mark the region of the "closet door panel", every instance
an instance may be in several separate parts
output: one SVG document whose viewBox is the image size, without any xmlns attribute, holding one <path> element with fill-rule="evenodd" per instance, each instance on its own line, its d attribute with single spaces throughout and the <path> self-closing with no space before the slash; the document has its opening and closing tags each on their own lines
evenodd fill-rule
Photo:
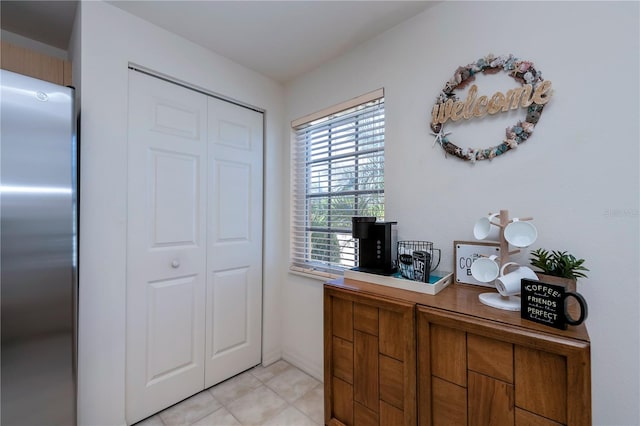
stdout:
<svg viewBox="0 0 640 426">
<path fill-rule="evenodd" d="M 200 391 L 204 388 L 206 248 L 206 202 L 206 124 L 207 102 L 206 96 L 134 71 L 130 71 L 128 164 L 127 265 L 127 336 L 126 417 L 131 424 Z"/>
<path fill-rule="evenodd" d="M 250 211 L 251 207 L 251 187 L 252 171 L 250 165 L 226 161 L 215 161 L 214 167 L 216 171 L 215 182 L 216 186 L 214 190 L 217 198 L 214 208 L 213 216 L 217 222 L 212 228 L 216 234 L 216 239 L 214 243 L 223 244 L 227 242 L 248 243 L 250 239 L 251 223 Z"/>
<path fill-rule="evenodd" d="M 261 359 L 262 280 L 263 158 L 263 114 L 219 99 L 208 98 L 208 130 L 207 247 L 207 268 L 208 272 L 206 329 L 209 341 L 206 354 L 205 381 L 207 387 L 212 386 L 259 363 Z"/>
<path fill-rule="evenodd" d="M 195 346 L 199 339 L 194 333 L 195 329 L 193 314 L 196 310 L 196 279 L 192 276 L 150 283 L 148 298 L 150 302 L 147 314 L 147 334 L 146 339 L 149 347 L 147 353 L 147 383 L 159 382 L 180 371 L 197 368 L 195 361 L 197 352 L 200 348 Z"/>
<path fill-rule="evenodd" d="M 224 333 L 211 333 L 207 339 L 210 352 L 215 356 L 219 356 L 228 351 L 233 351 L 241 346 L 249 344 L 247 331 L 248 305 L 248 268 L 241 268 L 217 272 L 213 274 L 207 288 L 207 306 L 211 308 L 213 324 L 224 324 Z M 212 330 L 217 329 L 213 326 Z"/>
<path fill-rule="evenodd" d="M 150 186 L 149 191 L 152 212 L 149 218 L 151 227 L 153 246 L 157 248 L 182 245 L 198 245 L 198 225 L 199 216 L 195 214 L 198 210 L 199 197 L 198 188 L 194 183 L 198 182 L 199 166 L 198 156 L 182 155 L 173 152 L 151 149 L 148 154 L 148 166 L 149 174 L 147 178 Z"/>
</svg>

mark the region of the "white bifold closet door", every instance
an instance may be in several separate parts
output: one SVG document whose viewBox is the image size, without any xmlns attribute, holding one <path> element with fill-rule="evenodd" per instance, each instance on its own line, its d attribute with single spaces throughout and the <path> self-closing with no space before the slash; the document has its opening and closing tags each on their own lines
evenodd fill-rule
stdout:
<svg viewBox="0 0 640 426">
<path fill-rule="evenodd" d="M 261 355 L 262 278 L 263 114 L 130 69 L 129 77 L 127 300 L 126 407 L 127 422 L 131 424 L 259 363 Z"/>
</svg>

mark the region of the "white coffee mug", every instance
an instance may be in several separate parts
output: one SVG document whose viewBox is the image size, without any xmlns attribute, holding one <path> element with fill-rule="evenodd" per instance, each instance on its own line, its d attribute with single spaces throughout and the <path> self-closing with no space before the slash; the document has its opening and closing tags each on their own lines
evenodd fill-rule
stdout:
<svg viewBox="0 0 640 426">
<path fill-rule="evenodd" d="M 491 222 L 500 214 L 496 213 L 485 217 L 478 219 L 475 224 L 473 229 L 474 237 L 478 240 L 482 240 L 486 239 L 493 240 L 499 240 L 500 227 Z"/>
<path fill-rule="evenodd" d="M 504 231 L 504 236 L 508 243 L 514 246 L 522 248 L 527 247 L 536 241 L 538 234 L 536 227 L 530 221 L 521 221 L 517 218 L 514 218 L 506 227 Z"/>
<path fill-rule="evenodd" d="M 496 262 L 497 256 L 493 255 L 489 257 L 481 257 L 475 260 L 471 266 L 471 274 L 477 281 L 481 282 L 486 283 L 490 282 L 494 280 L 498 277 L 500 270 L 499 264 Z"/>
<path fill-rule="evenodd" d="M 501 296 L 510 296 L 518 294 L 521 292 L 521 279 L 539 280 L 536 274 L 530 267 L 522 266 L 515 262 L 507 262 L 500 269 L 500 276 L 495 281 L 496 288 Z M 505 274 L 506 268 L 511 265 L 519 266 L 512 272 Z"/>
</svg>

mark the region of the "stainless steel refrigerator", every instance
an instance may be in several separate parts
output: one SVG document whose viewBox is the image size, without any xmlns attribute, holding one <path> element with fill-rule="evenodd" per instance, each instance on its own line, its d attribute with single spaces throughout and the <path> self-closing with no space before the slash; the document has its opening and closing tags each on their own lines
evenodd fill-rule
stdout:
<svg viewBox="0 0 640 426">
<path fill-rule="evenodd" d="M 1 405 L 0 424 L 5 425 L 76 425 L 76 389 L 77 255 L 77 184 L 76 121 L 73 89 L 1 70 L 0 124 L 1 134 L 0 161 L 1 307 Z"/>
</svg>

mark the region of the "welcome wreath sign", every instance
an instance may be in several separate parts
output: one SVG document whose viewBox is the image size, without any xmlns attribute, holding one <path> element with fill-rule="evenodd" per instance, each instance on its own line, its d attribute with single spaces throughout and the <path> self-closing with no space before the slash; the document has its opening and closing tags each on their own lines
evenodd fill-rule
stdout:
<svg viewBox="0 0 640 426">
<path fill-rule="evenodd" d="M 531 136 L 545 106 L 552 96 L 552 82 L 543 79 L 540 71 L 535 68 L 532 62 L 519 59 L 510 54 L 496 57 L 489 55 L 465 66 L 458 67 L 453 76 L 445 85 L 432 109 L 431 126 L 435 140 L 447 153 L 467 161 L 474 162 L 478 160 L 491 159 L 517 147 Z M 471 120 L 522 108 L 526 108 L 526 118 L 507 128 L 502 143 L 486 148 L 461 148 L 449 139 L 450 132 L 445 132 L 445 124 L 462 120 Z M 482 94 L 475 84 L 471 85 L 465 100 L 459 99 L 455 91 L 464 88 L 474 81 L 476 73 L 495 74 L 503 71 L 522 85 L 504 92 L 498 91 L 492 94 Z"/>
</svg>

